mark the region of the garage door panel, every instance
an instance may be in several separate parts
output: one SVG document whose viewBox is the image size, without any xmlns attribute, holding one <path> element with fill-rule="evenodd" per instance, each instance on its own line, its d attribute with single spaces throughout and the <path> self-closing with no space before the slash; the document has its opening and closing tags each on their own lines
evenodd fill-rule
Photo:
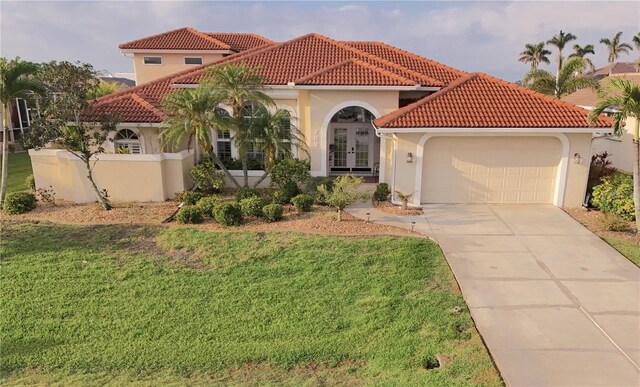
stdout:
<svg viewBox="0 0 640 387">
<path fill-rule="evenodd" d="M 421 201 L 426 203 L 553 203 L 557 170 L 560 161 L 561 149 L 560 141 L 553 137 L 508 137 L 434 137 L 425 143 Z"/>
</svg>

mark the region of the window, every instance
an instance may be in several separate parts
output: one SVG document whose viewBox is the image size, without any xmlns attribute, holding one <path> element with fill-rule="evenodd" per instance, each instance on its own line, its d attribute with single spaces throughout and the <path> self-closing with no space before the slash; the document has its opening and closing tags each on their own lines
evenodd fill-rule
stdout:
<svg viewBox="0 0 640 387">
<path fill-rule="evenodd" d="M 216 131 L 216 151 L 219 158 L 223 160 L 232 160 L 231 141 L 231 135 L 229 129 L 225 129 L 218 128 Z M 218 108 L 220 109 L 216 109 L 217 113 L 222 116 L 229 116 L 229 113 L 224 109 Z"/>
<path fill-rule="evenodd" d="M 187 65 L 200 65 L 203 63 L 203 59 L 200 57 L 185 57 L 184 60 L 184 64 Z"/>
<path fill-rule="evenodd" d="M 258 111 L 261 106 L 259 103 L 253 102 L 245 102 L 242 109 L 244 119 L 249 119 L 255 117 Z"/>
<path fill-rule="evenodd" d="M 141 148 L 139 139 L 136 133 L 129 129 L 122 129 L 116 133 L 116 135 L 114 138 L 115 149 L 115 153 L 120 154 L 141 154 Z"/>
<path fill-rule="evenodd" d="M 364 108 L 356 106 L 350 106 L 339 111 L 332 117 L 331 122 L 334 123 L 368 123 L 374 120 L 375 118 L 371 112 Z"/>
<path fill-rule="evenodd" d="M 161 65 L 162 63 L 162 57 L 144 57 L 144 64 L 149 65 Z"/>
</svg>

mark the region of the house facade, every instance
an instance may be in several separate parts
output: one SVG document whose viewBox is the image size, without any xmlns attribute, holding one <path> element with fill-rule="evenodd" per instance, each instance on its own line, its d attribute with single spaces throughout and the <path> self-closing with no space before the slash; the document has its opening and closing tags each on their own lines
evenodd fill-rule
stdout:
<svg viewBox="0 0 640 387">
<path fill-rule="evenodd" d="M 309 34 L 284 42 L 275 43 L 261 37 L 259 44 L 226 54 L 199 65 L 184 64 L 185 52 L 190 58 L 203 41 L 193 46 L 193 35 L 180 29 L 121 45 L 123 51 L 143 47 L 141 55 L 162 56 L 161 63 L 169 63 L 164 55 L 183 55 L 183 63 L 167 76 L 152 67 L 134 64 L 137 79 L 153 79 L 133 88 L 101 98 L 95 103 L 95 113 L 110 111 L 120 114 L 122 121 L 108 147 L 111 154 L 100 155 L 95 174 L 99 186 L 108 190 L 113 200 L 164 200 L 191 186 L 187 173 L 198 153 L 185 147 L 168 154 L 157 141 L 165 115 L 161 104 L 162 96 L 177 89 L 196 87 L 209 67 L 238 62 L 256 68 L 265 81 L 265 92 L 273 98 L 277 107 L 290 111 L 292 124 L 304 135 L 309 154 L 300 151 L 300 157 L 309 157 L 312 176 L 326 176 L 351 173 L 375 177 L 378 181 L 389 183 L 393 192 L 413 193 L 413 204 L 432 203 L 547 203 L 570 207 L 581 206 L 586 188 L 593 133 L 610 131 L 611 121 L 604 116 L 592 126 L 588 123 L 588 111 L 481 73 L 467 73 L 381 42 L 337 41 L 318 34 Z M 60 150 L 31 151 L 37 186 L 54 186 L 59 197 L 80 202 L 94 201 L 91 191 L 78 180 L 65 183 L 74 160 Z M 216 150 L 221 157 L 235 158 L 236 154 L 230 134 L 211 128 Z M 250 171 L 254 182 L 263 172 Z M 261 154 L 256 150 L 253 155 L 258 160 Z"/>
</svg>

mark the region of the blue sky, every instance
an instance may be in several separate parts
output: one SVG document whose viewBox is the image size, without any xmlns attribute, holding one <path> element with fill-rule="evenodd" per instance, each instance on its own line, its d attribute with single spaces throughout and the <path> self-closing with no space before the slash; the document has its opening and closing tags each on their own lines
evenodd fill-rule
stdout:
<svg viewBox="0 0 640 387">
<path fill-rule="evenodd" d="M 633 34 L 640 31 L 640 1 L 582 1 L 494 2 L 482 1 L 464 2 L 398 1 L 360 2 L 316 2 L 308 1 L 286 2 L 273 1 L 263 2 L 212 2 L 144 1 L 130 2 L 108 1 L 83 1 L 15 2 L 2 0 L 0 4 L 0 55 L 11 58 L 17 56 L 33 61 L 76 60 L 92 63 L 96 69 L 118 72 L 132 72 L 132 62 L 120 54 L 117 44 L 183 26 L 191 26 L 202 31 L 255 32 L 277 41 L 285 40 L 310 32 L 317 32 L 339 40 L 380 40 L 466 71 L 481 71 L 512 81 L 519 80 L 528 67 L 516 60 L 525 43 L 545 41 L 561 29 L 577 34 L 579 44 L 594 44 L 596 48 L 595 65 L 606 65 L 607 57 L 604 46 L 599 43 L 600 38 L 613 36 L 617 31 L 623 31 L 624 41 L 630 41 Z M 639 53 L 634 52 L 620 60 L 633 62 Z"/>
</svg>

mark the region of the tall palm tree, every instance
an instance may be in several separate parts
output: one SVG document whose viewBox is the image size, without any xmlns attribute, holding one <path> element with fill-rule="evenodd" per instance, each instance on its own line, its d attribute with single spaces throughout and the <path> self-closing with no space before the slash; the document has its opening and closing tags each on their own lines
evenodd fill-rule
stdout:
<svg viewBox="0 0 640 387">
<path fill-rule="evenodd" d="M 634 43 L 636 50 L 636 51 L 640 51 L 640 32 L 639 32 L 633 37 L 632 42 Z M 639 55 L 636 60 L 636 70 L 639 71 L 638 69 L 640 68 L 640 55 Z"/>
<path fill-rule="evenodd" d="M 590 59 L 585 56 L 591 54 L 595 54 L 594 50 L 594 46 L 592 44 L 588 44 L 584 46 L 577 45 L 576 43 L 573 47 L 574 53 L 568 56 L 570 58 L 575 57 L 579 57 L 583 59 L 585 63 L 586 67 L 588 67 L 591 73 L 595 71 L 595 67 L 593 63 Z"/>
<path fill-rule="evenodd" d="M 209 69 L 202 83 L 214 90 L 219 97 L 222 103 L 231 108 L 231 117 L 226 128 L 231 131 L 243 168 L 244 186 L 248 188 L 248 146 L 251 142 L 250 127 L 250 122 L 254 119 L 255 111 L 247 111 L 246 106 L 274 105 L 273 100 L 263 92 L 263 79 L 255 69 L 243 64 L 229 64 L 221 66 L 216 66 Z"/>
<path fill-rule="evenodd" d="M 622 30 L 614 35 L 613 39 L 604 38 L 600 40 L 600 43 L 604 44 L 607 48 L 609 52 L 608 58 L 609 66 L 609 75 L 611 75 L 613 69 L 613 65 L 622 53 L 629 54 L 633 48 L 627 43 L 622 43 L 621 40 Z"/>
<path fill-rule="evenodd" d="M 525 50 L 520 53 L 519 61 L 531 64 L 531 70 L 536 70 L 540 63 L 550 64 L 548 57 L 552 52 L 544 48 L 545 44 L 544 42 L 540 42 L 536 44 L 525 44 Z"/>
<path fill-rule="evenodd" d="M 165 128 L 159 133 L 159 140 L 163 147 L 177 147 L 186 140 L 189 148 L 192 144 L 207 151 L 212 159 L 216 164 L 236 186 L 241 187 L 234 177 L 233 177 L 217 155 L 214 150 L 211 135 L 211 128 L 228 126 L 228 115 L 222 114 L 221 109 L 222 97 L 208 86 L 200 85 L 194 89 L 182 90 L 167 94 L 163 99 L 163 105 L 169 117 L 164 120 Z"/>
<path fill-rule="evenodd" d="M 561 68 L 563 67 L 563 63 L 564 59 L 562 55 L 562 51 L 568 42 L 578 39 L 576 36 L 570 33 L 566 33 L 560 30 L 559 34 L 554 36 L 545 43 L 555 46 L 558 49 L 557 60 L 556 83 L 558 83 L 558 80 Z"/>
<path fill-rule="evenodd" d="M 585 68 L 585 64 L 583 59 L 579 57 L 574 57 L 567 60 L 563 65 L 559 72 L 557 78 L 547 71 L 538 69 L 527 74 L 524 79 L 524 83 L 531 89 L 548 95 L 552 95 L 558 98 L 582 88 L 590 88 L 595 90 L 599 87 L 597 81 L 581 75 Z"/>
<path fill-rule="evenodd" d="M 11 117 L 11 112 L 14 107 L 16 98 L 22 98 L 26 100 L 31 100 L 33 95 L 43 93 L 43 89 L 40 83 L 35 76 L 38 70 L 38 65 L 30 62 L 22 61 L 19 57 L 9 61 L 5 58 L 0 58 L 0 100 L 2 104 L 2 130 L 3 134 L 2 143 L 2 167 L 0 187 L 0 205 L 4 202 L 6 192 L 8 172 L 8 131 L 13 129 Z"/>
<path fill-rule="evenodd" d="M 634 194 L 634 204 L 636 223 L 636 230 L 640 233 L 640 85 L 634 84 L 628 80 L 615 77 L 609 81 L 609 86 L 610 90 L 616 92 L 602 95 L 590 115 L 591 122 L 595 122 L 600 114 L 604 112 L 606 108 L 611 108 L 615 109 L 613 129 L 615 134 L 619 136 L 623 133 L 625 122 L 629 117 L 635 118 L 635 123 L 633 144 L 634 160 L 633 168 Z"/>
<path fill-rule="evenodd" d="M 265 174 L 253 185 L 256 187 L 265 179 L 274 165 L 283 158 L 294 157 L 294 149 L 298 149 L 308 155 L 308 151 L 305 144 L 303 135 L 296 127 L 292 125 L 292 118 L 289 112 L 285 109 L 278 109 L 272 113 L 266 107 L 262 106 L 257 110 L 256 119 L 253 125 L 252 136 L 258 149 L 264 153 Z"/>
</svg>

